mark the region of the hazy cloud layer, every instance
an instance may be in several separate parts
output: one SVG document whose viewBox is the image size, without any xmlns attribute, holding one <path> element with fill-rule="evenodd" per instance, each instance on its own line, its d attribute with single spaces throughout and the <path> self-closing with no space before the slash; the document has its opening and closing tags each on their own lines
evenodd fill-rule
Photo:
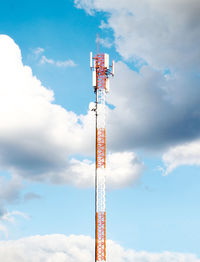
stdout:
<svg viewBox="0 0 200 262">
<path fill-rule="evenodd" d="M 46 262 L 78 262 L 82 261 L 86 262 L 90 262 L 94 261 L 94 240 L 87 236 L 78 236 L 72 235 L 68 237 L 61 235 L 53 235 L 39 236 L 40 235 L 13 241 L 0 241 L 0 260 L 7 262 L 28 262 L 37 262 L 41 261 Z M 133 262 L 131 261 L 140 262 L 172 262 L 198 262 L 200 261 L 195 254 L 187 254 L 171 252 L 153 253 L 149 253 L 144 251 L 138 252 L 131 249 L 126 250 L 122 247 L 116 243 L 112 241 L 107 241 L 108 250 L 107 257 L 108 262 L 114 261 L 119 262 Z"/>
<path fill-rule="evenodd" d="M 24 197 L 24 201 L 27 201 L 37 199 L 41 199 L 41 196 L 37 194 L 32 192 L 29 192 L 25 194 Z"/>
<path fill-rule="evenodd" d="M 53 65 L 57 67 L 62 67 L 64 68 L 69 67 L 73 67 L 77 66 L 75 62 L 71 59 L 63 60 L 65 61 L 55 60 L 51 58 L 47 58 L 44 54 L 45 50 L 46 49 L 39 47 L 36 48 L 32 50 L 32 55 L 30 55 L 30 57 L 36 60 L 41 64 L 43 65 L 48 64 Z"/>
<path fill-rule="evenodd" d="M 23 219 L 28 219 L 29 217 L 24 213 L 16 210 L 14 211 L 5 213 L 2 217 L 2 220 L 5 221 L 12 223 L 15 221 L 15 218 L 13 217 L 18 216 L 25 218 Z"/>
<path fill-rule="evenodd" d="M 88 184 L 92 185 L 92 172 L 88 173 L 83 173 L 80 167 L 86 164 L 77 160 L 71 160 L 71 156 L 79 154 L 85 157 L 94 154 L 94 133 L 95 117 L 93 112 L 90 112 L 86 115 L 77 115 L 73 112 L 66 110 L 60 106 L 52 103 L 54 98 L 53 92 L 44 87 L 41 83 L 32 73 L 31 68 L 22 64 L 20 49 L 9 36 L 0 35 L 0 69 L 2 73 L 0 79 L 0 116 L 1 120 L 0 125 L 0 168 L 8 171 L 12 173 L 14 177 L 22 177 L 30 180 L 55 183 L 66 183 L 81 186 Z M 121 166 L 120 172 L 126 174 L 119 177 L 117 183 L 114 178 L 109 181 L 114 183 L 113 187 L 117 187 L 117 185 L 127 185 L 127 180 L 131 184 L 140 176 L 143 165 L 132 152 L 126 160 Z M 114 177 L 112 163 L 115 165 L 115 161 L 111 162 L 112 177 Z M 93 163 L 88 163 L 89 170 L 93 169 Z M 123 156 L 124 155 L 113 155 L 112 159 Z M 127 173 L 127 163 L 129 169 Z M 1 194 L 9 194 L 5 192 Z M 17 199 L 17 191 L 15 195 Z"/>
<path fill-rule="evenodd" d="M 13 203 L 18 201 L 20 197 L 20 192 L 23 186 L 21 181 L 22 180 L 15 176 L 14 176 L 10 179 L 9 180 L 2 176 L 2 178 L 0 175 L 0 202 L 2 206 L 5 203 Z"/>
<path fill-rule="evenodd" d="M 74 61 L 70 59 L 69 60 L 61 61 L 56 61 L 52 59 L 48 59 L 47 57 L 43 55 L 40 60 L 40 63 L 43 64 L 49 64 L 54 65 L 58 67 L 75 67 L 76 65 Z"/>
<path fill-rule="evenodd" d="M 10 204 L 16 204 L 20 199 L 20 194 L 23 187 L 22 183 L 20 178 L 16 176 L 12 176 L 10 179 L 6 179 L 4 176 L 0 176 L 0 230 L 3 234 L 7 236 L 8 234 L 7 230 L 7 226 L 2 222 L 10 222 L 14 221 L 14 217 L 13 216 L 17 214 L 15 213 L 12 212 L 19 212 L 17 211 L 9 212 L 6 207 Z"/>
<path fill-rule="evenodd" d="M 24 213 L 20 211 L 16 210 L 10 211 L 12 212 L 7 211 L 7 209 L 2 206 L 1 205 L 0 214 L 0 237 L 1 239 L 9 236 L 9 232 L 12 231 L 13 227 L 15 228 L 16 227 L 15 222 L 21 218 L 25 219 L 29 219 L 29 216 Z"/>
</svg>

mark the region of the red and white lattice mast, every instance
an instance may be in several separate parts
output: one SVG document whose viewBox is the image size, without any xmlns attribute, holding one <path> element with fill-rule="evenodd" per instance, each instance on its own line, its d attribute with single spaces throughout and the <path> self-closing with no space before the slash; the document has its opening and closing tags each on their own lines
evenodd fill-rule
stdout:
<svg viewBox="0 0 200 262">
<path fill-rule="evenodd" d="M 95 185 L 95 248 L 95 262 L 101 262 L 99 261 L 106 262 L 106 221 L 105 200 L 105 196 L 106 174 L 105 170 L 106 166 L 106 128 L 105 121 L 106 99 L 106 95 L 109 91 L 109 76 L 114 76 L 114 62 L 112 62 L 112 66 L 109 65 L 109 54 L 99 53 L 99 36 L 97 42 L 97 55 L 93 57 L 92 52 L 90 54 L 90 67 L 93 73 L 93 85 L 94 91 L 96 95 L 96 104 L 94 109 L 93 109 L 96 113 L 96 162 Z"/>
</svg>

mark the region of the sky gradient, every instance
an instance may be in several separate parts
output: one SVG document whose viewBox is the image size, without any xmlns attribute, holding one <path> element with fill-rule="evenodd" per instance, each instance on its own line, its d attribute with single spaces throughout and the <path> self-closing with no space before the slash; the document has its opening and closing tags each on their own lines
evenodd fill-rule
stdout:
<svg viewBox="0 0 200 262">
<path fill-rule="evenodd" d="M 89 52 L 96 52 L 96 38 L 99 31 L 101 52 L 107 52 L 116 63 L 115 77 L 111 81 L 110 93 L 107 97 L 107 198 L 106 202 L 107 216 L 108 261 L 125 262 L 159 262 L 163 261 L 188 262 L 200 262 L 200 213 L 199 204 L 200 192 L 199 188 L 200 142 L 200 2 L 196 0 L 167 0 L 163 2 L 156 0 L 136 0 L 113 1 L 98 0 L 18 1 L 9 0 L 0 4 L 0 165 L 0 260 L 6 262 L 15 261 L 90 262 L 94 260 L 94 175 L 95 117 L 93 112 L 89 111 L 89 103 L 96 100 L 92 89 L 92 78 L 89 66 Z"/>
</svg>

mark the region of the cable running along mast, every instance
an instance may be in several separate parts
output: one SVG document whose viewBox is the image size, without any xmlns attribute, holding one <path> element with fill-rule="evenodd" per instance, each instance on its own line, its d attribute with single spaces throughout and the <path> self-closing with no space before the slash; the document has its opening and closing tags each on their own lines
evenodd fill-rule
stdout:
<svg viewBox="0 0 200 262">
<path fill-rule="evenodd" d="M 106 95 L 109 91 L 109 76 L 114 76 L 114 62 L 112 62 L 112 66 L 109 65 L 109 55 L 104 53 L 100 54 L 99 51 L 99 36 L 97 36 L 97 55 L 93 56 L 91 51 L 90 54 L 90 67 L 92 71 L 93 75 L 93 85 L 94 91 L 96 95 L 96 104 L 94 109 L 93 109 L 96 113 L 96 162 L 95 185 L 95 248 L 95 262 L 106 262 L 106 221 L 105 200 L 105 196 L 106 174 L 105 170 L 106 166 L 106 132 L 105 117 L 106 99 Z"/>
</svg>

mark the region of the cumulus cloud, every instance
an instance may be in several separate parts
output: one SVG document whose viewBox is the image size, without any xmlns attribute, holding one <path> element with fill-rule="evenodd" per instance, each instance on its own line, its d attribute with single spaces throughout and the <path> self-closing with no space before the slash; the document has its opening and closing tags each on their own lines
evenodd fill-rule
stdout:
<svg viewBox="0 0 200 262">
<path fill-rule="evenodd" d="M 181 68 L 195 67 L 200 65 L 200 19 L 199 14 L 200 8 L 200 4 L 199 0 L 170 0 L 162 2 L 158 0 L 140 0 L 142 1 L 133 0 L 117 1 L 113 0 L 109 1 L 103 0 L 74 0 L 75 4 L 78 8 L 82 8 L 91 14 L 97 11 L 109 12 L 109 17 L 106 22 L 108 27 L 113 29 L 117 51 L 126 59 L 131 59 L 135 61 L 142 59 L 155 67 L 162 68 L 170 67 Z"/>
<path fill-rule="evenodd" d="M 26 261 L 33 262 L 37 262 L 41 261 L 48 262 L 77 262 L 81 261 L 90 262 L 94 261 L 94 241 L 91 237 L 87 236 L 78 236 L 74 235 L 66 236 L 57 234 L 57 235 L 34 236 L 26 238 L 13 241 L 0 241 L 0 259 L 5 262 L 12 262 L 10 261 L 21 262 Z M 164 261 L 168 262 L 172 261 L 177 262 L 198 262 L 200 261 L 197 256 L 193 254 L 170 252 L 154 253 L 150 253 L 143 251 L 137 251 L 130 249 L 125 249 L 121 246 L 113 241 L 107 241 L 107 261 L 109 262 L 113 261 L 120 262 L 130 262 L 134 261 L 139 262 L 160 262 Z"/>
<path fill-rule="evenodd" d="M 111 82 L 111 94 L 107 98 L 107 102 L 115 106 L 114 110 L 110 110 L 108 117 L 108 139 L 115 150 L 124 150 L 136 148 L 142 148 L 146 150 L 159 150 L 182 142 L 191 140 L 199 137 L 200 133 L 200 100 L 199 77 L 195 75 L 177 73 L 164 75 L 162 71 L 156 70 L 148 66 L 143 66 L 139 73 L 132 70 L 121 61 L 116 64 L 116 73 L 114 78 Z"/>
<path fill-rule="evenodd" d="M 52 59 L 48 59 L 47 57 L 43 55 L 40 60 L 40 63 L 43 64 L 50 64 L 54 65 L 58 67 L 75 67 L 76 65 L 74 61 L 70 59 L 69 60 L 61 61 L 56 61 Z"/>
<path fill-rule="evenodd" d="M 176 168 L 180 166 L 187 165 L 195 165 L 200 166 L 200 140 L 199 140 L 188 143 L 185 143 L 171 148 L 163 155 L 162 159 L 165 166 L 164 174 L 166 175 L 173 171 Z"/>
<path fill-rule="evenodd" d="M 90 163 L 86 165 L 84 161 L 72 160 L 72 155 L 84 155 L 84 158 L 94 153 L 94 147 L 93 143 L 95 135 L 94 133 L 95 119 L 93 112 L 89 112 L 85 115 L 76 115 L 74 112 L 68 111 L 60 106 L 53 103 L 54 95 L 52 91 L 45 88 L 37 78 L 32 75 L 31 68 L 22 64 L 21 53 L 19 48 L 12 39 L 4 35 L 0 35 L 0 69 L 2 73 L 0 80 L 1 81 L 0 90 L 0 165 L 1 169 L 7 170 L 12 173 L 15 178 L 20 177 L 34 181 L 38 181 L 54 183 L 67 183 L 82 186 L 92 178 L 92 173 L 86 174 L 81 171 L 80 166 L 87 166 L 91 171 L 94 165 Z M 116 183 L 113 178 L 114 188 L 118 184 L 127 185 L 127 181 L 132 182 L 141 175 L 141 168 L 142 164 L 134 154 L 130 154 L 122 165 L 124 169 L 125 176 L 121 176 Z M 3 191 L 8 197 L 10 192 Z M 117 155 L 113 155 L 113 159 L 117 157 Z M 128 172 L 125 164 L 128 164 Z M 129 172 L 132 167 L 132 174 Z M 75 176 L 77 180 L 75 183 Z M 112 170 L 111 174 L 115 171 Z"/>
<path fill-rule="evenodd" d="M 66 157 L 70 154 L 81 153 L 84 149 L 87 154 L 93 147 L 89 140 L 93 137 L 93 128 L 87 128 L 93 118 L 90 114 L 85 116 L 78 116 L 74 113 L 66 110 L 60 106 L 52 103 L 53 99 L 53 92 L 45 88 L 37 78 L 33 76 L 30 67 L 22 65 L 21 54 L 19 48 L 9 36 L 0 35 L 0 53 L 1 57 L 0 66 L 1 71 L 0 104 L 0 115 L 1 119 L 0 128 L 0 162 L 1 168 L 5 168 L 15 174 L 19 174 L 24 176 L 35 175 L 44 173 L 48 170 L 55 171 L 58 167 L 65 168 L 66 162 Z"/>
<path fill-rule="evenodd" d="M 101 45 L 107 48 L 111 48 L 112 44 L 111 40 L 110 39 L 106 37 L 107 38 L 99 38 L 99 41 Z"/>
<path fill-rule="evenodd" d="M 56 183 L 67 183 L 79 186 L 92 185 L 87 181 L 92 178 L 92 170 L 94 170 L 94 164 L 86 160 L 82 161 L 75 159 L 73 155 L 84 155 L 84 159 L 94 153 L 94 115 L 91 111 L 86 115 L 77 115 L 73 112 L 66 110 L 60 106 L 52 103 L 54 99 L 53 92 L 42 86 L 41 82 L 33 75 L 30 67 L 22 65 L 20 48 L 8 36 L 0 36 L 0 50 L 1 56 L 0 67 L 2 72 L 0 90 L 0 115 L 1 119 L 0 128 L 0 168 L 10 171 L 15 177 L 19 176 L 29 180 Z M 116 152 L 131 152 L 126 156 L 127 162 L 121 162 L 122 170 L 118 167 L 114 169 L 114 161 L 110 161 L 110 171 L 108 175 L 108 182 L 113 189 L 123 185 L 133 184 L 141 176 L 143 165 L 132 152 L 134 148 L 157 149 L 198 138 L 200 129 L 200 103 L 199 76 L 188 73 L 184 75 L 180 73 L 164 75 L 161 71 L 153 69 L 149 66 L 143 67 L 139 73 L 129 69 L 123 62 L 117 62 L 116 67 L 116 75 L 111 84 L 114 89 L 111 96 L 108 96 L 108 102 L 115 106 L 114 110 L 109 110 L 108 119 L 108 136 L 109 148 Z M 123 153 L 110 154 L 111 159 L 122 157 Z M 119 172 L 114 176 L 118 169 L 125 176 L 120 176 Z M 19 188 L 14 198 L 17 199 Z M 80 173 L 81 168 L 87 171 Z M 3 189 L 4 195 L 8 194 Z"/>
</svg>

